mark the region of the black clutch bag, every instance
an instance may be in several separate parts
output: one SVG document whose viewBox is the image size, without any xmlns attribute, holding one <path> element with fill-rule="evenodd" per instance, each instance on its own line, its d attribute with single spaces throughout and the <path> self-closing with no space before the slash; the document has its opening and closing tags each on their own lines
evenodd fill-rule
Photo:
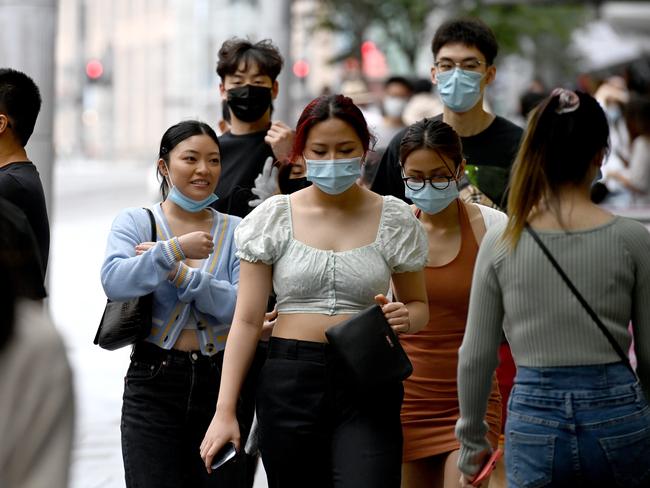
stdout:
<svg viewBox="0 0 650 488">
<path fill-rule="evenodd" d="M 153 293 L 122 302 L 108 300 L 95 337 L 93 342 L 104 349 L 113 350 L 132 344 L 147 337 L 150 333 L 152 324 Z M 156 242 L 156 226 L 153 213 L 146 207 L 151 223 L 151 241 Z"/>
<path fill-rule="evenodd" d="M 395 333 L 388 323 L 379 305 L 375 305 L 368 308 L 351 318 L 327 329 L 325 333 L 334 353 L 350 371 L 354 379 L 361 385 L 370 387 L 392 382 L 399 382 L 411 375 L 413 368 Z"/>
</svg>

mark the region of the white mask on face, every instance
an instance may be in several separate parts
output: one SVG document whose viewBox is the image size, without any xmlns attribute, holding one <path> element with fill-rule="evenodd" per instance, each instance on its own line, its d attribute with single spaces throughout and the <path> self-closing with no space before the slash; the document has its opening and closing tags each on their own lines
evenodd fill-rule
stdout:
<svg viewBox="0 0 650 488">
<path fill-rule="evenodd" d="M 408 101 L 408 99 L 404 97 L 386 96 L 383 101 L 383 107 L 385 115 L 389 117 L 393 117 L 397 118 L 401 117 L 405 107 Z"/>
</svg>

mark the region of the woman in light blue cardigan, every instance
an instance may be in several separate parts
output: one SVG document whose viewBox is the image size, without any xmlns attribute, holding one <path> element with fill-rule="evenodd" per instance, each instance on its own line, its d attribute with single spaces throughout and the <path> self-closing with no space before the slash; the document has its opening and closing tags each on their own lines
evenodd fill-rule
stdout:
<svg viewBox="0 0 650 488">
<path fill-rule="evenodd" d="M 101 269 L 102 284 L 108 298 L 122 301 L 154 292 L 152 332 L 145 340 L 135 344 L 125 382 L 122 416 L 122 446 L 127 487 L 198 487 L 231 486 L 236 483 L 236 465 L 225 467 L 217 474 L 208 477 L 199 455 L 200 442 L 215 410 L 225 342 L 233 316 L 239 278 L 239 263 L 233 237 L 239 218 L 219 213 L 208 206 L 217 198 L 214 192 L 221 172 L 220 149 L 216 133 L 206 124 L 195 121 L 184 121 L 168 129 L 162 137 L 158 165 L 163 201 L 151 207 L 156 223 L 157 242 L 151 242 L 151 225 L 147 212 L 141 208 L 124 209 L 114 221 L 108 239 L 106 257 Z"/>
</svg>

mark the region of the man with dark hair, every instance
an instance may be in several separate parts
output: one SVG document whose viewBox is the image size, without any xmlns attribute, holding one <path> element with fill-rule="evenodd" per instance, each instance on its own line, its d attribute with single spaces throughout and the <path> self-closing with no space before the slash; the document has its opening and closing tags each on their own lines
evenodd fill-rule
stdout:
<svg viewBox="0 0 650 488">
<path fill-rule="evenodd" d="M 287 162 L 293 144 L 294 132 L 282 121 L 272 121 L 273 101 L 278 96 L 279 86 L 277 78 L 283 66 L 283 58 L 275 45 L 269 39 L 253 43 L 248 39 L 233 38 L 223 43 L 219 51 L 216 71 L 221 80 L 219 87 L 222 103 L 227 105 L 229 113 L 229 131 L 220 136 L 222 172 L 215 192 L 220 198 L 212 206 L 221 212 L 244 217 L 265 198 L 277 191 L 277 168 L 271 167 L 274 161 Z M 257 377 L 266 356 L 266 343 L 261 341 L 242 389 L 238 413 L 243 447 L 252 424 Z M 241 454 L 238 461 L 241 479 L 229 483 L 236 488 L 252 488 L 258 455 Z M 274 300 L 269 300 L 269 312 L 273 309 Z"/>
<path fill-rule="evenodd" d="M 27 157 L 25 146 L 32 134 L 41 105 L 40 91 L 33 80 L 24 73 L 8 68 L 1 68 L 0 73 L 0 196 L 12 203 L 23 211 L 30 224 L 38 245 L 43 277 L 46 271 L 49 253 L 50 234 L 49 223 L 43 187 L 36 167 Z"/>
<path fill-rule="evenodd" d="M 442 120 L 452 126 L 461 137 L 470 185 L 465 181 L 461 195 L 467 200 L 505 208 L 505 196 L 509 173 L 517 152 L 523 129 L 503 118 L 485 111 L 482 105 L 486 87 L 494 81 L 496 74 L 494 63 L 498 50 L 498 45 L 492 30 L 479 19 L 453 19 L 442 24 L 435 33 L 432 43 L 434 63 L 431 69 L 431 80 L 437 87 L 443 103 Z M 399 159 L 399 145 L 405 129 L 394 137 L 383 156 L 372 189 L 381 194 L 390 194 L 405 199 Z"/>
<path fill-rule="evenodd" d="M 494 63 L 498 50 L 498 45 L 493 31 L 479 19 L 453 19 L 444 23 L 437 29 L 432 42 L 432 50 L 434 61 L 431 71 L 432 82 L 437 86 L 443 105 L 442 120 L 453 128 L 461 138 L 466 165 L 466 177 L 459 187 L 463 200 L 502 208 L 506 208 L 506 191 L 511 168 L 516 156 L 523 131 L 520 127 L 505 119 L 485 111 L 482 105 L 486 87 L 494 81 L 496 74 Z M 406 128 L 393 138 L 382 158 L 372 189 L 381 194 L 390 194 L 406 200 L 399 158 L 400 143 Z M 513 382 L 515 367 L 508 345 L 504 341 L 500 350 L 501 361 L 497 373 L 502 400 L 502 422 L 505 423 L 506 405 Z"/>
<path fill-rule="evenodd" d="M 222 102 L 228 105 L 230 116 L 230 131 L 220 136 L 222 168 L 221 178 L 215 191 L 220 199 L 213 205 L 218 211 L 243 217 L 252 210 L 251 201 L 260 196 L 252 191 L 259 174 L 269 175 L 268 181 L 263 182 L 266 187 L 277 187 L 275 180 L 277 171 L 263 171 L 265 165 L 270 166 L 274 160 L 283 162 L 287 160 L 293 141 L 293 131 L 281 121 L 271 121 L 273 100 L 277 97 L 279 88 L 277 78 L 283 66 L 283 57 L 269 39 L 254 43 L 245 39 L 234 38 L 224 42 L 219 51 L 216 71 L 222 81 L 219 86 Z"/>
</svg>

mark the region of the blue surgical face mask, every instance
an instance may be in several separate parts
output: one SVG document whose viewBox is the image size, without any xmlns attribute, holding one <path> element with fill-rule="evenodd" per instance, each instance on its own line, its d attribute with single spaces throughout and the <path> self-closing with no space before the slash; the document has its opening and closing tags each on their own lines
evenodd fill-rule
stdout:
<svg viewBox="0 0 650 488">
<path fill-rule="evenodd" d="M 450 71 L 440 72 L 436 74 L 438 90 L 444 105 L 454 112 L 466 112 L 475 106 L 478 102 L 481 96 L 481 82 L 483 74 L 476 72 L 456 68 Z"/>
<path fill-rule="evenodd" d="M 453 201 L 459 197 L 459 192 L 456 182 L 452 181 L 447 188 L 440 190 L 433 187 L 428 181 L 422 189 L 414 191 L 405 185 L 405 196 L 411 200 L 419 209 L 428 214 L 436 214 L 449 206 Z"/>
<path fill-rule="evenodd" d="M 307 172 L 306 178 L 324 192 L 333 195 L 341 194 L 355 184 L 361 173 L 361 156 L 356 158 L 327 160 L 313 160 L 305 159 Z"/>
<path fill-rule="evenodd" d="M 168 174 L 168 180 L 170 188 L 167 198 L 174 203 L 186 211 L 194 213 L 198 212 L 206 208 L 218 199 L 217 194 L 211 193 L 209 196 L 202 200 L 195 200 L 182 193 L 173 183 L 171 179 L 171 174 L 168 168 L 167 172 Z"/>
</svg>

